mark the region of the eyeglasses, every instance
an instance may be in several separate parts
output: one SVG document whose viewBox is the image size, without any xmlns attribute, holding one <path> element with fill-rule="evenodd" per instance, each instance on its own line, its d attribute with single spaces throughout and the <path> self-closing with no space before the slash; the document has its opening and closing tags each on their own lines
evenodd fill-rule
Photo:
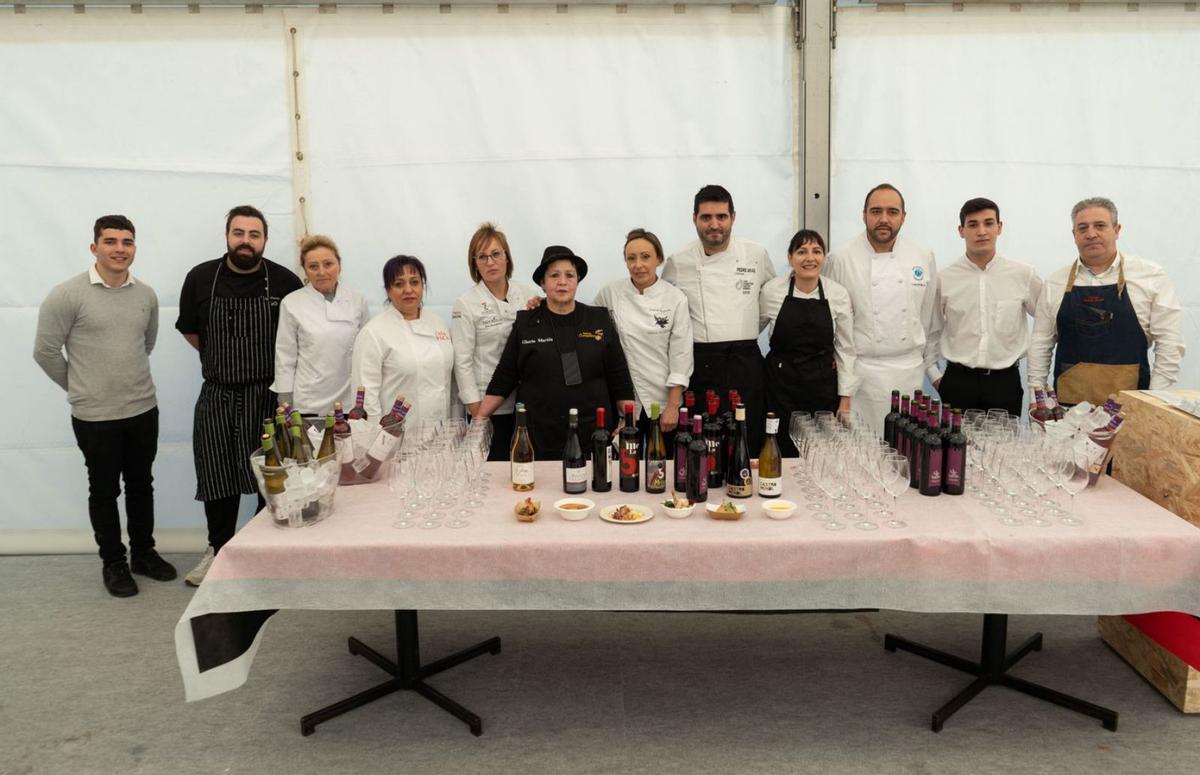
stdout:
<svg viewBox="0 0 1200 775">
<path fill-rule="evenodd" d="M 506 255 L 502 250 L 497 250 L 491 253 L 475 256 L 475 260 L 481 263 L 492 262 L 501 263 L 506 259 Z"/>
</svg>

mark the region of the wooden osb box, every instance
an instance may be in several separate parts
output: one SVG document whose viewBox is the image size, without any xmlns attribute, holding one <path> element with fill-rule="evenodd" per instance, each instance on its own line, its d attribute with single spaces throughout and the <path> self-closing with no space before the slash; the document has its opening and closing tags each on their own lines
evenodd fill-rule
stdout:
<svg viewBox="0 0 1200 775">
<path fill-rule="evenodd" d="M 1192 524 L 1200 526 L 1200 418 L 1177 409 L 1141 391 L 1123 391 L 1118 398 L 1126 415 L 1125 424 L 1113 443 L 1113 477 Z M 1181 391 L 1193 398 L 1200 398 L 1200 390 Z"/>
<path fill-rule="evenodd" d="M 1132 616 L 1103 616 L 1098 618 L 1098 630 L 1103 640 L 1173 704 L 1185 713 L 1200 713 L 1200 672 L 1194 665 L 1197 661 L 1196 652 L 1200 650 L 1200 620 L 1185 613 L 1159 612 Z M 1187 654 L 1191 663 L 1179 655 Z"/>
</svg>

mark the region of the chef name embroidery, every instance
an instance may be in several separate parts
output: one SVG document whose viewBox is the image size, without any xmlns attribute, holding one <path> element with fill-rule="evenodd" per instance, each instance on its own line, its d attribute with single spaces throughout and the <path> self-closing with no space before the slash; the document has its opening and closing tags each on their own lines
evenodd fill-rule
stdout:
<svg viewBox="0 0 1200 775">
<path fill-rule="evenodd" d="M 437 341 L 450 341 L 450 337 L 448 332 L 441 330 L 436 330 L 435 333 L 435 337 Z"/>
<path fill-rule="evenodd" d="M 604 329 L 600 328 L 593 331 L 581 331 L 579 334 L 579 338 L 584 339 L 593 339 L 599 342 L 603 341 L 604 335 Z"/>
</svg>

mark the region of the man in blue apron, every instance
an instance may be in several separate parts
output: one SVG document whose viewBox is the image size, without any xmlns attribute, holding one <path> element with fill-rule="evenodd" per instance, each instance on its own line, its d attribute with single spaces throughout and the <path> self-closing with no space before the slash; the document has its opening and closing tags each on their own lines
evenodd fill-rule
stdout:
<svg viewBox="0 0 1200 775">
<path fill-rule="evenodd" d="M 248 462 L 249 455 L 260 446 L 261 422 L 274 414 L 276 396 L 268 389 L 274 377 L 274 346 L 281 299 L 303 285 L 293 272 L 262 257 L 267 239 L 267 224 L 262 212 L 250 206 L 239 206 L 228 212 L 226 224 L 227 254 L 196 266 L 186 276 L 180 296 L 180 309 L 176 327 L 199 352 L 204 380 L 195 408 L 193 432 L 193 447 L 197 484 L 196 499 L 204 502 L 210 544 L 199 565 L 184 578 L 193 587 L 202 581 L 214 556 L 235 532 L 241 494 L 257 494 L 257 484 Z M 264 506 L 260 495 L 258 510 Z"/>
<path fill-rule="evenodd" d="M 1078 250 L 1078 260 L 1047 278 L 1038 306 L 1029 357 L 1030 395 L 1034 387 L 1047 384 L 1052 350 L 1054 354 L 1053 378 L 1060 402 L 1069 406 L 1082 402 L 1101 405 L 1110 394 L 1131 389 L 1165 389 L 1176 383 L 1185 347 L 1182 335 L 1182 310 L 1173 287 L 1161 266 L 1145 259 L 1119 252 L 1116 245 L 1120 230 L 1115 203 L 1100 196 L 1079 201 L 1072 209 L 1073 234 Z M 1154 348 L 1154 364 L 1149 364 L 1148 349 Z"/>
</svg>

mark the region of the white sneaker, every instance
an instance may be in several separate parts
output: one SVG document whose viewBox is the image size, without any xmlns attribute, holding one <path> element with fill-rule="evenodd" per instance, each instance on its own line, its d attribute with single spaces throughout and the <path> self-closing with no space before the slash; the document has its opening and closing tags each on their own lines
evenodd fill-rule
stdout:
<svg viewBox="0 0 1200 775">
<path fill-rule="evenodd" d="M 198 564 L 186 575 L 184 580 L 187 585 L 197 587 L 202 583 L 207 573 L 215 558 L 214 548 L 210 545 Z"/>
</svg>

